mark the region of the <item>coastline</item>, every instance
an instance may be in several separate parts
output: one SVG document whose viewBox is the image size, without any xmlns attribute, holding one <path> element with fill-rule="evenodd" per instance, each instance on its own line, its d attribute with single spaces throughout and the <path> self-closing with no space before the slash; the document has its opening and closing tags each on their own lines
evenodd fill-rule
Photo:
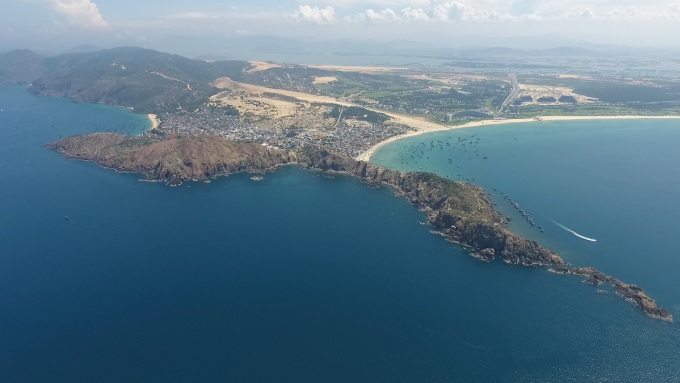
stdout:
<svg viewBox="0 0 680 383">
<path fill-rule="evenodd" d="M 151 126 L 149 130 L 147 131 L 155 130 L 160 124 L 160 120 L 159 120 L 157 115 L 155 114 L 147 114 L 147 116 L 151 123 Z"/>
<path fill-rule="evenodd" d="M 73 159 L 94 161 L 100 166 L 124 173 L 142 173 L 148 181 L 161 181 L 170 186 L 177 186 L 188 180 L 209 182 L 214 178 L 240 172 L 264 172 L 286 165 L 297 165 L 309 170 L 330 174 L 344 174 L 373 186 L 386 186 L 427 214 L 427 222 L 436 234 L 442 235 L 447 240 L 469 249 L 472 257 L 487 262 L 498 259 L 507 264 L 535 267 L 550 267 L 549 271 L 559 274 L 585 277 L 584 282 L 595 286 L 610 285 L 618 295 L 638 308 L 651 318 L 672 322 L 674 317 L 668 310 L 660 306 L 637 285 L 629 284 L 589 267 L 572 267 L 556 253 L 542 246 L 536 241 L 525 238 L 504 226 L 509 220 L 494 208 L 494 204 L 482 188 L 465 182 L 456 182 L 431 173 L 419 172 L 401 172 L 334 154 L 323 148 L 306 147 L 296 152 L 268 149 L 258 144 L 233 143 L 216 136 L 200 136 L 145 140 L 117 133 L 101 132 L 63 138 L 45 146 Z"/>
<path fill-rule="evenodd" d="M 376 144 L 356 157 L 357 160 L 370 162 L 371 158 L 379 149 L 388 144 L 396 141 L 420 135 L 429 133 L 453 130 L 494 125 L 499 125 L 519 123 L 532 123 L 558 121 L 599 120 L 607 120 L 618 119 L 622 120 L 635 119 L 680 119 L 680 116 L 654 116 L 632 115 L 619 115 L 617 116 L 537 116 L 533 118 L 494 120 L 483 120 L 470 122 L 461 125 L 449 126 L 438 124 L 433 122 L 425 121 L 428 124 L 419 124 L 415 131 L 400 135 L 391 137 Z M 408 116 L 388 114 L 399 122 L 408 125 L 415 118 Z"/>
</svg>

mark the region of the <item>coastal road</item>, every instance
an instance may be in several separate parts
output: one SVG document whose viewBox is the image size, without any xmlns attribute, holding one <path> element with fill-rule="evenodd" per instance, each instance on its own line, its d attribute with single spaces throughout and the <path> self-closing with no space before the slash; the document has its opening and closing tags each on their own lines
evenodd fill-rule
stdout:
<svg viewBox="0 0 680 383">
<path fill-rule="evenodd" d="M 511 73 L 507 75 L 511 82 L 512 86 L 512 91 L 504 101 L 498 111 L 499 114 L 509 105 L 513 102 L 519 97 L 520 93 L 520 88 L 518 83 L 516 73 Z"/>
</svg>

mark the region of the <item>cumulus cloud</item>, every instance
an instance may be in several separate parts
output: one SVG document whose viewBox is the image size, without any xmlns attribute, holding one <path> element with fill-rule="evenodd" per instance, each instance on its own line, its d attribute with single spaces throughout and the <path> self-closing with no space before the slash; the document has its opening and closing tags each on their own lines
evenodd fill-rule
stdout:
<svg viewBox="0 0 680 383">
<path fill-rule="evenodd" d="M 634 19 L 640 17 L 638 10 L 634 7 L 628 7 L 624 8 L 616 8 L 610 12 L 609 12 L 608 16 L 613 19 Z"/>
<path fill-rule="evenodd" d="M 676 19 L 680 18 L 680 4 L 674 4 L 670 5 L 668 12 L 669 17 L 672 19 Z"/>
<path fill-rule="evenodd" d="M 416 8 L 409 7 L 402 9 L 401 13 L 405 17 L 403 18 L 407 20 L 418 21 L 429 21 L 430 18 L 425 10 L 421 8 Z"/>
<path fill-rule="evenodd" d="M 334 8 L 330 6 L 324 8 L 314 7 L 307 5 L 301 5 L 292 15 L 293 19 L 300 22 L 308 22 L 316 24 L 331 24 L 336 21 Z"/>
<path fill-rule="evenodd" d="M 107 28 L 109 25 L 104 19 L 95 3 L 89 0 L 51 0 L 52 4 L 52 9 L 59 14 L 66 16 L 70 23 L 86 28 L 96 29 Z"/>
<path fill-rule="evenodd" d="M 355 22 L 368 22 L 373 23 L 400 21 L 401 19 L 396 12 L 389 8 L 380 11 L 376 11 L 372 9 L 369 9 L 357 15 L 353 18 Z"/>
<path fill-rule="evenodd" d="M 300 5 L 296 11 L 285 14 L 289 21 L 319 24 L 398 24 L 429 23 L 433 24 L 502 22 L 507 23 L 541 23 L 579 21 L 603 21 L 612 22 L 649 21 L 656 20 L 663 21 L 680 19 L 680 5 L 677 0 L 655 0 L 651 3 L 640 3 L 636 0 L 605 1 L 597 2 L 590 0 L 571 0 L 567 3 L 553 0 L 370 0 L 362 2 L 358 0 L 305 0 L 309 5 Z M 358 8 L 348 12 L 348 5 L 366 5 L 379 3 L 382 7 Z"/>
<path fill-rule="evenodd" d="M 499 19 L 503 18 L 501 14 L 494 9 L 487 9 L 475 8 L 458 1 L 448 1 L 434 7 L 432 12 L 434 18 L 443 21 L 480 21 L 494 19 Z"/>
</svg>

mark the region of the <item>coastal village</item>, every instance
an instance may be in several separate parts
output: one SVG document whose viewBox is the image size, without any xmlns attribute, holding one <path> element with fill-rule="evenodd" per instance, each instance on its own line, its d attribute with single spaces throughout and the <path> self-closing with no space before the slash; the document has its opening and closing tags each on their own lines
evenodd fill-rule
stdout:
<svg viewBox="0 0 680 383">
<path fill-rule="evenodd" d="M 635 116 L 626 116 L 630 111 L 619 106 L 612 108 L 600 102 L 599 111 L 593 108 L 597 98 L 584 96 L 565 86 L 519 83 L 517 74 L 466 75 L 440 69 L 423 76 L 418 69 L 410 71 L 404 68 L 384 68 L 356 67 L 329 68 L 342 71 L 336 76 L 316 76 L 308 72 L 319 68 L 296 66 L 287 67 L 273 63 L 251 62 L 251 67 L 241 74 L 249 83 L 239 82 L 227 77 L 218 78 L 211 85 L 220 90 L 198 107 L 190 108 L 179 103 L 174 110 L 161 113 L 152 130 L 144 134 L 151 136 L 183 137 L 201 134 L 218 136 L 237 143 L 259 143 L 270 147 L 289 150 L 310 146 L 324 147 L 337 154 L 367 161 L 379 146 L 396 138 L 427 132 L 489 124 L 534 121 L 545 122 L 555 119 L 599 118 L 592 113 L 605 117 L 609 114 L 620 117 L 644 116 L 655 111 L 634 110 Z M 571 77 L 560 76 L 556 81 L 571 81 Z M 401 89 L 397 91 L 384 91 L 383 87 Z M 362 86 L 356 79 L 367 81 Z M 591 81 L 580 77 L 577 81 Z M 562 113 L 574 113 L 571 117 Z"/>
<path fill-rule="evenodd" d="M 249 121 L 245 118 L 225 113 L 224 109 L 212 106 L 204 106 L 193 112 L 179 112 L 163 116 L 160 126 L 146 135 L 158 134 L 183 137 L 202 134 L 215 135 L 234 142 L 244 143 L 253 142 L 281 149 L 295 149 L 310 145 L 326 147 L 338 154 L 349 157 L 355 157 L 377 144 L 389 138 L 410 132 L 415 130 L 403 124 L 389 122 L 375 123 L 347 118 L 323 118 L 323 111 L 314 114 L 310 113 L 297 117 L 302 124 L 287 126 L 282 124 L 280 119 L 265 119 L 258 121 Z"/>
<path fill-rule="evenodd" d="M 394 92 L 373 93 L 371 97 L 383 99 L 383 103 L 371 102 L 368 91 L 350 77 L 341 85 L 339 77 L 329 76 L 296 78 L 283 71 L 272 77 L 250 78 L 248 84 L 225 76 L 212 81 L 201 97 L 187 81 L 181 90 L 199 98 L 200 102 L 178 104 L 172 111 L 167 104 L 150 115 L 152 128 L 139 136 L 130 136 L 132 126 L 126 126 L 117 133 L 99 133 L 65 138 L 47 146 L 73 158 L 93 160 L 103 166 L 126 172 L 142 173 L 150 180 L 158 180 L 177 187 L 185 180 L 202 180 L 207 182 L 216 177 L 237 172 L 251 172 L 253 181 L 263 180 L 262 173 L 286 164 L 296 164 L 330 174 L 340 172 L 374 185 L 389 184 L 430 214 L 429 222 L 438 232 L 453 241 L 470 248 L 472 257 L 487 261 L 500 257 L 504 262 L 532 266 L 560 266 L 550 270 L 556 273 L 583 276 L 585 282 L 596 286 L 609 285 L 621 296 L 638 307 L 650 317 L 672 322 L 672 313 L 657 304 L 641 289 L 590 268 L 570 268 L 559 256 L 536 243 L 513 233 L 504 226 L 513 217 L 504 217 L 494 209 L 490 194 L 472 185 L 476 181 L 457 174 L 441 174 L 419 162 L 429 159 L 430 151 L 446 152 L 449 164 L 474 158 L 487 159 L 487 154 L 478 148 L 479 138 L 460 139 L 455 142 L 430 140 L 401 154 L 400 162 L 415 168 L 411 171 L 395 172 L 370 163 L 371 157 L 379 147 L 395 140 L 419 134 L 461 128 L 521 122 L 547 123 L 554 120 L 612 118 L 650 118 L 655 106 L 633 115 L 625 105 L 599 104 L 592 110 L 595 98 L 585 100 L 568 87 L 546 87 L 523 88 L 515 74 L 474 80 L 464 88 L 478 93 L 473 95 L 456 82 L 423 89 L 420 82 L 397 76 L 368 78 L 378 87 L 393 85 Z M 582 109 L 569 109 L 586 114 L 541 114 L 530 111 L 520 114 L 518 105 L 527 104 L 529 108 L 536 107 L 527 93 L 542 94 L 538 99 L 539 107 L 544 108 L 542 98 L 555 98 L 555 108 L 572 108 L 576 104 L 588 104 Z M 545 231 L 514 199 L 494 189 L 528 224 L 540 233 Z M 450 113 L 452 105 L 468 108 L 462 113 Z M 561 227 L 584 240 L 595 241 L 565 227 Z M 324 93 L 308 84 L 329 86 Z M 494 97 L 479 99 L 490 88 Z M 279 68 L 261 66 L 255 73 Z M 273 80 L 281 81 L 274 87 L 264 86 Z M 655 118 L 678 118 L 669 113 Z M 308 72 L 298 67 L 292 67 L 294 71 Z M 159 71 L 162 79 L 171 77 Z M 487 206 L 486 212 L 480 212 L 481 206 Z M 548 96 L 559 92 L 559 97 Z M 254 73 L 251 69 L 241 73 Z"/>
<path fill-rule="evenodd" d="M 680 164 L 680 39 L 680 0 L 559 2 L 543 0 L 482 1 L 466 0 L 283 1 L 279 2 L 80 0 L 16 0 L 0 16 L 0 165 L 3 169 L 0 273 L 0 383 L 155 382 L 505 382 L 509 383 L 680 382 L 680 259 L 673 243 L 680 214 L 680 178 L 672 176 Z"/>
</svg>

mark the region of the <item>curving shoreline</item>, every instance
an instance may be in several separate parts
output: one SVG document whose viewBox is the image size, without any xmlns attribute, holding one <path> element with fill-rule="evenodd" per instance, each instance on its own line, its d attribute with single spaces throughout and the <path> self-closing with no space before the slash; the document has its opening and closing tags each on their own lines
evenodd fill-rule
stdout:
<svg viewBox="0 0 680 383">
<path fill-rule="evenodd" d="M 381 148 L 386 145 L 393 142 L 412 137 L 430 133 L 478 127 L 501 125 L 523 123 L 531 123 L 561 121 L 607 120 L 626 120 L 633 119 L 637 120 L 648 119 L 680 119 L 680 116 L 654 116 L 632 115 L 606 116 L 537 116 L 532 118 L 497 120 L 485 120 L 470 122 L 460 125 L 451 126 L 443 125 L 432 122 L 425 124 L 413 124 L 414 118 L 402 118 L 398 115 L 388 114 L 392 117 L 397 119 L 397 122 L 412 126 L 418 130 L 401 135 L 391 137 L 376 144 L 356 157 L 357 160 L 369 162 L 374 154 Z"/>
<path fill-rule="evenodd" d="M 158 139 L 133 137 L 112 133 L 94 133 L 80 136 L 67 137 L 45 146 L 74 159 L 94 161 L 101 166 L 121 172 L 143 173 L 149 181 L 161 181 L 174 187 L 188 180 L 208 181 L 213 178 L 239 172 L 261 172 L 271 170 L 283 165 L 297 165 L 313 171 L 346 175 L 372 185 L 389 187 L 427 214 L 429 223 L 438 234 L 469 249 L 471 256 L 486 262 L 499 258 L 505 263 L 527 266 L 554 267 L 551 271 L 561 274 L 586 276 L 586 282 L 594 285 L 609 284 L 615 288 L 618 295 L 639 308 L 647 315 L 656 319 L 672 322 L 672 314 L 658 305 L 639 287 L 627 284 L 593 269 L 571 267 L 557 254 L 543 247 L 535 241 L 524 238 L 506 228 L 507 219 L 497 211 L 483 189 L 469 183 L 453 181 L 431 173 L 389 170 L 367 162 L 333 154 L 322 148 L 307 147 L 292 153 L 255 144 L 237 144 L 215 136 L 199 136 Z"/>
<path fill-rule="evenodd" d="M 151 123 L 151 127 L 150 127 L 149 131 L 157 129 L 160 124 L 160 121 L 157 115 L 155 114 L 147 114 L 147 116 Z"/>
</svg>

